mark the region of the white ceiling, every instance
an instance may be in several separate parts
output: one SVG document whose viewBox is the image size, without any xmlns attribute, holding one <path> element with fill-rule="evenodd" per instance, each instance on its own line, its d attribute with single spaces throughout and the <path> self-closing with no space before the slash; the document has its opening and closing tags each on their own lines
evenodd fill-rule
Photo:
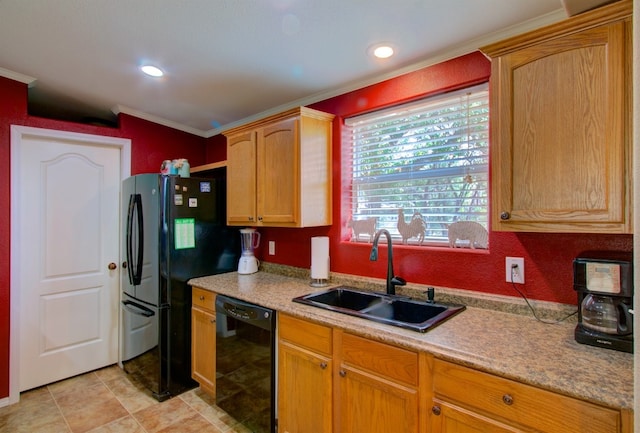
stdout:
<svg viewBox="0 0 640 433">
<path fill-rule="evenodd" d="M 204 136 L 210 136 L 240 122 L 297 105 L 305 105 L 471 51 L 484 44 L 565 18 L 566 13 L 560 0 L 58 0 L 0 0 L 0 75 L 30 83 L 30 103 L 33 110 L 58 116 L 109 117 L 115 112 L 124 112 Z M 368 54 L 368 47 L 379 42 L 389 42 L 397 48 L 397 54 L 390 59 L 374 61 Z M 137 68 L 147 60 L 165 69 L 166 75 L 158 80 L 143 76 Z"/>
</svg>

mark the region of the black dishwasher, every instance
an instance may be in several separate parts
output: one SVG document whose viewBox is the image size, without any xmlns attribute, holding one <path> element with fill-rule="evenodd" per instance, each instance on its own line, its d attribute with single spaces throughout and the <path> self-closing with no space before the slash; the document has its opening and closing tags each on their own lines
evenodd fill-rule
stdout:
<svg viewBox="0 0 640 433">
<path fill-rule="evenodd" d="M 216 311 L 219 325 L 216 340 L 216 404 L 231 416 L 255 433 L 276 433 L 275 337 L 276 318 L 273 310 L 219 294 L 216 298 Z"/>
</svg>

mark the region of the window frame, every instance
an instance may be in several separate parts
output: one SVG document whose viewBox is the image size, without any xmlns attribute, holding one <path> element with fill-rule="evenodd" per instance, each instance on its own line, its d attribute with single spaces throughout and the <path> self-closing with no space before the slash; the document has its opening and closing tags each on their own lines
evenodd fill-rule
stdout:
<svg viewBox="0 0 640 433">
<path fill-rule="evenodd" d="M 490 192 L 489 173 L 490 168 L 489 155 L 489 125 L 490 121 L 489 100 L 489 81 L 484 82 L 458 88 L 452 91 L 429 95 L 407 102 L 389 105 L 363 113 L 355 113 L 343 119 L 341 169 L 346 188 L 341 189 L 341 211 L 343 220 L 349 222 L 343 229 L 343 240 L 351 244 L 371 242 L 373 235 L 371 225 L 364 222 L 366 215 L 353 216 L 356 181 L 353 176 L 353 129 L 355 124 L 373 119 L 379 119 L 399 117 L 406 118 L 406 114 L 419 109 L 434 110 L 439 104 L 449 108 L 460 104 L 451 103 L 452 98 L 462 99 L 469 93 L 481 94 L 482 102 L 481 111 L 486 118 L 480 131 L 473 131 L 477 138 L 471 139 L 469 113 L 474 110 L 466 108 L 466 143 L 483 142 L 483 146 L 471 150 L 483 149 L 483 170 L 479 173 L 482 178 L 478 181 L 484 184 L 479 191 L 483 196 L 478 198 L 485 202 L 475 207 L 483 206 L 482 216 L 479 221 L 485 230 L 484 243 L 472 245 L 470 240 L 456 241 L 451 245 L 447 235 L 448 230 L 440 230 L 445 234 L 438 237 L 425 235 L 424 241 L 418 236 L 403 239 L 398 228 L 390 229 L 390 216 L 386 216 L 384 223 L 377 222 L 375 229 L 387 228 L 392 236 L 394 244 L 405 244 L 433 247 L 448 247 L 452 246 L 488 248 L 489 215 L 490 207 L 489 196 Z M 423 209 L 404 208 L 404 222 L 411 222 L 414 211 Z M 443 173 L 462 172 L 465 168 L 459 166 L 442 169 Z M 432 225 L 438 224 L 449 226 L 443 221 L 428 221 Z M 458 214 L 464 217 L 473 214 L 470 212 Z M 453 174 L 447 174 L 443 178 L 451 178 Z M 385 174 L 388 179 L 394 175 Z M 360 231 L 358 238 L 354 235 Z M 388 148 L 398 145 L 397 142 Z M 467 217 L 459 220 L 466 221 Z M 352 219 L 357 220 L 354 225 Z M 461 126 L 454 127 L 459 130 Z M 389 207 L 388 210 L 397 208 Z M 370 216 L 375 216 L 373 211 Z M 461 149 L 460 154 L 465 152 Z"/>
</svg>

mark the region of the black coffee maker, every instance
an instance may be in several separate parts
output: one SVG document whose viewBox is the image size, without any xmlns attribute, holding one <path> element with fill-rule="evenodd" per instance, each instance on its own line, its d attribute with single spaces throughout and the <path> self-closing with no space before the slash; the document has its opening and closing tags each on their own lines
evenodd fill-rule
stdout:
<svg viewBox="0 0 640 433">
<path fill-rule="evenodd" d="M 578 298 L 578 324 L 575 330 L 575 338 L 577 342 L 584 344 L 632 353 L 633 349 L 633 268 L 631 253 L 603 252 L 596 253 L 584 253 L 575 259 L 573 264 L 574 272 L 574 288 L 577 292 Z"/>
</svg>

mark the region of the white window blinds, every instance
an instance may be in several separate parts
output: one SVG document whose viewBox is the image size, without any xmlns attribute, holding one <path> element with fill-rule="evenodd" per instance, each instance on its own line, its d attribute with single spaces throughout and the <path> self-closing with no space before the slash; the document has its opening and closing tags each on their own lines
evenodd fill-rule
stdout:
<svg viewBox="0 0 640 433">
<path fill-rule="evenodd" d="M 394 240 L 417 244 L 441 244 L 447 242 L 447 225 L 457 221 L 476 221 L 488 229 L 488 161 L 489 125 L 488 88 L 486 84 L 347 119 L 343 160 L 346 179 L 351 179 L 351 189 L 347 191 L 343 208 L 348 214 L 347 219 L 358 221 L 376 219 L 376 230 L 384 228 L 390 231 Z M 416 234 L 406 239 L 406 229 L 415 216 L 424 222 L 422 235 Z"/>
</svg>

